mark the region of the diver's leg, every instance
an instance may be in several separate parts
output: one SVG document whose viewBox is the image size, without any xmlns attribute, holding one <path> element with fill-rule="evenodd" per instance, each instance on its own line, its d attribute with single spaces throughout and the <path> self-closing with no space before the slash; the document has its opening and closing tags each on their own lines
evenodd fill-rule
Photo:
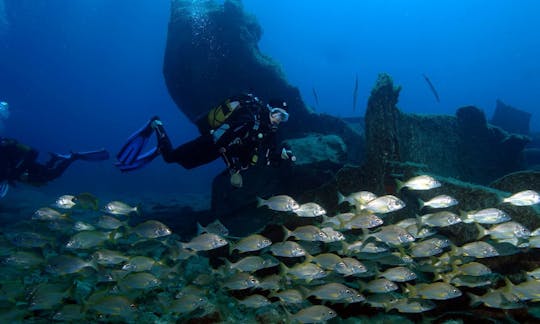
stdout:
<svg viewBox="0 0 540 324">
<path fill-rule="evenodd" d="M 211 136 L 200 136 L 191 141 L 183 144 L 175 149 L 172 144 L 161 122 L 155 122 L 153 126 L 156 132 L 159 150 L 165 162 L 170 163 L 178 163 L 188 170 L 211 162 L 217 159 L 220 155 L 220 154 Z"/>
<path fill-rule="evenodd" d="M 43 169 L 40 173 L 42 178 L 45 182 L 53 180 L 61 176 L 64 172 L 71 164 L 71 163 L 77 159 L 71 157 L 71 158 L 60 159 L 56 159 L 52 164 L 50 161 L 46 163 L 45 167 Z"/>
<path fill-rule="evenodd" d="M 178 163 L 188 170 L 211 162 L 220 157 L 220 153 L 213 142 L 212 138 L 207 136 L 200 136 L 195 139 L 181 145 L 173 150 L 169 151 L 167 155 L 162 154 L 166 162 L 174 162 Z"/>
</svg>

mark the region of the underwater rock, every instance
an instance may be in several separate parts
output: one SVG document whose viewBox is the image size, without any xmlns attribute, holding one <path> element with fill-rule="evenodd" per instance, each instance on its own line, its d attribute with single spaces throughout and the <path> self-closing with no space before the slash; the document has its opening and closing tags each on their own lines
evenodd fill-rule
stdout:
<svg viewBox="0 0 540 324">
<path fill-rule="evenodd" d="M 483 113 L 476 107 L 469 106 L 458 109 L 457 114 L 458 127 L 459 131 L 458 144 L 459 149 L 454 156 L 460 158 L 456 161 L 456 167 L 451 174 L 459 178 L 468 181 L 485 184 L 501 176 L 521 169 L 524 164 L 522 152 L 529 139 L 525 136 L 515 134 L 511 134 L 497 127 L 493 127 L 486 123 Z M 447 151 L 446 158 L 451 157 Z"/>
<path fill-rule="evenodd" d="M 529 134 L 529 126 L 531 117 L 531 113 L 524 111 L 518 109 L 506 104 L 500 100 L 496 100 L 496 108 L 491 120 L 490 119 L 490 123 L 501 128 L 510 133 L 513 133 L 527 135 Z"/>
<path fill-rule="evenodd" d="M 338 164 L 342 164 L 346 162 L 347 155 L 346 146 L 341 137 L 334 135 L 327 135 L 313 134 L 302 138 L 285 140 L 284 143 L 289 146 L 294 153 L 297 159 L 294 164 L 298 166 L 324 161 L 329 161 Z"/>
<path fill-rule="evenodd" d="M 490 184 L 490 187 L 503 191 L 510 193 L 514 193 L 519 192 L 525 190 L 531 190 L 540 191 L 540 172 L 536 171 L 531 171 L 528 170 L 524 171 L 520 171 L 509 174 L 497 179 Z"/>
<path fill-rule="evenodd" d="M 299 90 L 289 84 L 279 64 L 259 50 L 258 43 L 262 34 L 262 29 L 254 16 L 244 11 L 241 1 L 227 0 L 221 4 L 217 1 L 199 1 L 175 0 L 171 3 L 171 12 L 163 70 L 169 93 L 179 108 L 194 124 L 212 108 L 228 97 L 243 92 L 252 92 L 266 101 L 276 97 L 285 99 L 290 107 L 291 119 L 281 127 L 280 136 L 287 138 L 301 137 L 308 133 L 333 134 L 340 136 L 347 145 L 348 160 L 354 163 L 359 163 L 363 157 L 363 141 L 361 135 L 341 119 L 323 114 L 317 114 L 310 111 L 302 100 Z"/>
<path fill-rule="evenodd" d="M 526 148 L 523 153 L 524 153 L 524 157 L 527 169 L 530 169 L 540 171 L 540 149 L 538 148 Z"/>
<path fill-rule="evenodd" d="M 392 161 L 425 164 L 430 172 L 474 183 L 485 184 L 508 173 L 522 169 L 524 165 L 523 150 L 529 140 L 526 136 L 508 133 L 501 129 L 488 124 L 482 111 L 475 107 L 469 106 L 458 109 L 455 116 L 406 114 L 401 112 L 396 106 L 400 88 L 393 85 L 392 80 L 387 74 L 381 74 L 371 94 L 366 113 L 366 166 L 379 180 L 376 190 L 381 191 L 387 187 L 389 182 L 388 177 L 393 173 L 400 173 L 391 167 Z"/>
<path fill-rule="evenodd" d="M 393 86 L 393 81 L 389 75 L 383 73 L 379 75 L 375 85 L 371 92 L 365 116 L 366 125 L 365 127 L 366 149 L 366 163 L 372 171 L 373 175 L 381 181 L 375 189 L 380 192 L 383 190 L 383 183 L 388 173 L 386 169 L 389 161 L 401 161 L 400 153 L 398 128 L 397 121 L 400 113 L 396 106 L 401 88 Z"/>
</svg>

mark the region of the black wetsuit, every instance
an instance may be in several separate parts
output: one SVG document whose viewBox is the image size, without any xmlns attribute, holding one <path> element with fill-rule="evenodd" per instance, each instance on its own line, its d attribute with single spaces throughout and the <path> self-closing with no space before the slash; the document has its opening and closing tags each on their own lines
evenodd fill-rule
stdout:
<svg viewBox="0 0 540 324">
<path fill-rule="evenodd" d="M 0 182 L 8 180 L 12 185 L 16 180 L 34 185 L 40 185 L 57 178 L 62 174 L 73 161 L 72 159 L 59 158 L 51 155 L 51 159 L 45 164 L 37 163 L 38 152 L 34 149 L 26 145 L 20 143 L 14 139 L 0 137 Z"/>
<path fill-rule="evenodd" d="M 222 156 L 231 172 L 246 169 L 257 162 L 260 154 L 264 156 L 269 164 L 276 160 L 276 138 L 275 134 L 276 128 L 271 125 L 268 109 L 258 101 L 254 101 L 252 96 L 242 95 L 228 99 L 230 102 L 238 101 L 240 105 L 235 111 L 218 130 L 205 132 L 200 136 L 174 149 L 162 126 L 158 130 L 158 146 L 163 159 L 168 163 L 178 163 L 188 170 L 211 162 Z"/>
</svg>

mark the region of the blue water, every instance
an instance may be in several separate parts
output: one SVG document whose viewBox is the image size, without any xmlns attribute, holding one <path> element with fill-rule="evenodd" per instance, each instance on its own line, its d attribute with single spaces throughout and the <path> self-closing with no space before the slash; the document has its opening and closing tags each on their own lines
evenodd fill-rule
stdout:
<svg viewBox="0 0 540 324">
<path fill-rule="evenodd" d="M 315 110 L 339 116 L 363 116 L 368 96 L 378 73 L 387 71 L 403 89 L 398 104 L 402 111 L 435 114 L 453 114 L 458 107 L 471 104 L 484 110 L 488 118 L 492 116 L 496 99 L 532 113 L 531 129 L 540 131 L 540 118 L 537 113 L 540 89 L 540 22 L 537 18 L 540 7 L 538 1 L 400 1 L 294 1 L 280 0 L 268 1 L 246 0 L 245 9 L 256 15 L 264 31 L 259 48 L 282 65 L 290 83 L 299 87 L 306 103 L 315 106 L 313 87 L 318 93 L 320 104 Z M 0 135 L 14 137 L 41 150 L 43 159 L 48 151 L 83 150 L 104 147 L 115 153 L 132 131 L 153 115 L 159 115 L 164 121 L 174 144 L 179 144 L 197 135 L 195 128 L 173 103 L 167 92 L 162 74 L 162 68 L 170 1 L 99 0 L 85 1 L 63 0 L 5 0 L 4 17 L 0 17 L 0 99 L 10 102 L 11 115 Z M 148 168 L 127 175 L 121 174 L 109 163 L 76 163 L 58 180 L 46 188 L 61 195 L 68 187 L 72 192 L 86 191 L 127 195 L 131 192 L 208 192 L 213 177 L 224 168 L 221 161 L 190 171 L 157 160 Z M 428 75 L 440 94 L 441 102 L 437 104 L 421 74 Z M 358 104 L 353 112 L 352 102 L 355 74 L 359 81 Z"/>
</svg>

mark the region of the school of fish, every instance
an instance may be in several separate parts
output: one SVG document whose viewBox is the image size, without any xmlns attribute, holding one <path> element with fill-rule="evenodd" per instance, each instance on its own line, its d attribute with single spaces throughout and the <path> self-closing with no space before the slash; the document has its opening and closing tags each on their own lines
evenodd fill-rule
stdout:
<svg viewBox="0 0 540 324">
<path fill-rule="evenodd" d="M 511 215 L 492 205 L 480 210 L 463 210 L 459 215 L 447 209 L 460 203 L 449 195 L 440 195 L 419 203 L 423 214 L 390 224 L 385 219 L 388 214 L 407 207 L 399 197 L 392 195 L 377 196 L 366 190 L 345 195 L 338 193 L 339 204 L 349 204 L 349 212 L 329 216 L 323 207 L 314 202 L 299 203 L 289 196 L 280 195 L 258 200 L 259 207 L 306 220 L 311 224 L 290 228 L 282 225 L 283 241 L 273 241 L 259 233 L 237 238 L 229 236 L 229 230 L 218 220 L 204 226 L 198 224 L 198 234 L 190 240 L 182 240 L 165 224 L 156 220 L 139 221 L 140 207 L 113 200 L 101 207 L 91 194 L 61 196 L 49 207 L 41 207 L 29 218 L 3 230 L 0 236 L 0 319 L 5 323 L 37 319 L 60 322 L 153 322 L 166 323 L 217 315 L 214 322 L 264 322 L 321 323 L 340 316 L 343 308 L 366 308 L 401 315 L 430 312 L 448 300 L 466 296 L 470 307 L 482 306 L 501 310 L 523 308 L 540 300 L 540 268 L 523 271 L 526 279 L 517 283 L 495 273 L 483 263 L 483 259 L 499 257 L 498 244 L 511 244 L 519 253 L 540 247 L 540 229 L 529 229 L 513 220 Z M 478 230 L 478 238 L 460 246 L 454 245 L 451 239 L 438 233 L 438 229 L 455 225 L 460 223 L 472 223 Z M 428 175 L 421 175 L 398 183 L 398 190 L 427 191 L 441 186 L 440 182 Z M 526 190 L 501 199 L 501 204 L 532 206 L 540 203 L 540 196 L 537 191 Z"/>
</svg>

